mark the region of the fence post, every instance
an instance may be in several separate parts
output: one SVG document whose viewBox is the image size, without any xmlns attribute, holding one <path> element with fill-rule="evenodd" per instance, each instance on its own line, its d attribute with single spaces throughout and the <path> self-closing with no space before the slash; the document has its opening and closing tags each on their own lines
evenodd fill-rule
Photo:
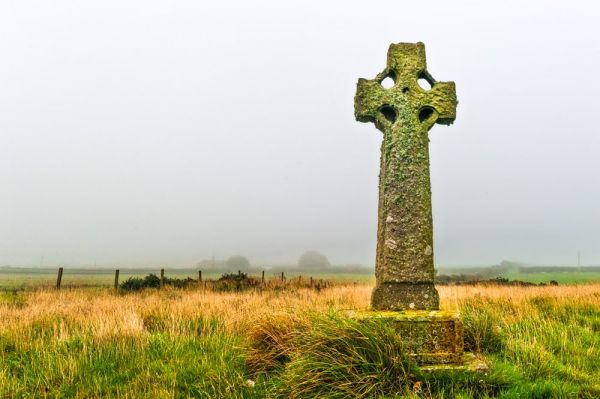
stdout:
<svg viewBox="0 0 600 399">
<path fill-rule="evenodd" d="M 265 272 L 263 269 L 262 274 L 261 281 L 263 285 L 265 281 Z"/>
<path fill-rule="evenodd" d="M 310 280 L 310 287 L 313 288 L 313 278 L 311 275 Z"/>
<path fill-rule="evenodd" d="M 202 272 L 200 269 L 198 272 L 199 280 L 199 282 L 202 282 Z"/>
<path fill-rule="evenodd" d="M 281 275 L 281 281 L 284 281 L 285 277 L 284 278 L 284 273 L 282 270 Z"/>
<path fill-rule="evenodd" d="M 164 268 L 161 268 L 160 273 L 160 287 L 162 288 L 164 285 Z"/>
<path fill-rule="evenodd" d="M 60 289 L 61 288 L 61 284 L 63 272 L 63 267 L 59 267 L 57 279 L 56 285 L 56 289 Z"/>
<path fill-rule="evenodd" d="M 238 277 L 241 277 L 241 270 L 238 270 Z"/>
<path fill-rule="evenodd" d="M 119 282 L 119 269 L 116 269 L 115 272 L 114 285 L 114 289 L 117 290 L 118 290 Z"/>
</svg>

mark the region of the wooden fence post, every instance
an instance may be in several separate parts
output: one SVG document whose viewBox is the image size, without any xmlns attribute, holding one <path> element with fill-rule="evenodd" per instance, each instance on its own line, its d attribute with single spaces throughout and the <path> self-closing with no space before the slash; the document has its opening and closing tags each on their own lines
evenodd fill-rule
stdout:
<svg viewBox="0 0 600 399">
<path fill-rule="evenodd" d="M 200 269 L 198 272 L 199 278 L 199 282 L 202 282 L 202 272 Z"/>
<path fill-rule="evenodd" d="M 262 274 L 261 281 L 263 285 L 265 281 L 265 272 L 263 269 Z"/>
<path fill-rule="evenodd" d="M 56 289 L 60 289 L 61 288 L 61 284 L 63 272 L 63 267 L 59 267 L 57 279 L 56 285 Z"/>
<path fill-rule="evenodd" d="M 163 267 L 160 271 L 160 287 L 162 288 L 164 285 L 164 269 Z"/>
<path fill-rule="evenodd" d="M 284 276 L 284 272 L 281 272 L 281 281 L 284 281 L 285 277 Z"/>
<path fill-rule="evenodd" d="M 310 287 L 313 288 L 313 278 L 311 275 L 310 280 Z"/>
<path fill-rule="evenodd" d="M 118 290 L 119 284 L 119 269 L 116 269 L 115 272 L 114 285 L 114 289 L 117 290 Z"/>
</svg>

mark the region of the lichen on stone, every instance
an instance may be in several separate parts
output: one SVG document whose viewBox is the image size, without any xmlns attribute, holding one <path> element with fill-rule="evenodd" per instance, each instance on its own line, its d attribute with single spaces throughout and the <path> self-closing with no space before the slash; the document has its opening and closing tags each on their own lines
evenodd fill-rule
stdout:
<svg viewBox="0 0 600 399">
<path fill-rule="evenodd" d="M 429 159 L 428 132 L 434 124 L 451 124 L 455 119 L 457 102 L 454 82 L 436 82 L 426 69 L 425 49 L 423 43 L 400 43 L 389 46 L 386 68 L 372 80 L 359 79 L 355 99 L 355 116 L 358 121 L 374 123 L 383 134 L 379 188 L 379 205 L 376 268 L 377 286 L 373 294 L 372 305 L 374 309 L 408 309 L 411 302 L 415 309 L 436 309 L 440 306 L 438 296 L 433 285 L 434 270 L 433 259 L 433 237 Z M 418 85 L 418 78 L 426 79 L 431 85 L 431 89 L 425 90 Z M 386 89 L 380 83 L 387 78 L 394 79 L 393 87 Z M 390 287 L 394 284 L 401 284 L 396 287 Z"/>
</svg>

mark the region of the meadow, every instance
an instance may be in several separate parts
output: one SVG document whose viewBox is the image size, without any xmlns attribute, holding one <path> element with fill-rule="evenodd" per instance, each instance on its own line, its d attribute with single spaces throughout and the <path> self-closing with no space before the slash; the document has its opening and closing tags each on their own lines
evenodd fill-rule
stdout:
<svg viewBox="0 0 600 399">
<path fill-rule="evenodd" d="M 6 268 L 0 268 L 0 290 L 9 291 L 13 290 L 52 289 L 56 284 L 58 267 L 52 268 Z M 65 267 L 62 279 L 62 286 L 66 288 L 91 288 L 112 287 L 114 283 L 114 269 L 108 269 L 73 267 Z M 308 278 L 313 275 L 315 279 L 332 280 L 350 282 L 375 282 L 373 270 L 367 269 L 365 273 L 331 273 L 285 270 L 285 279 L 294 279 L 299 277 Z M 160 268 L 138 268 L 136 269 L 120 269 L 119 282 L 122 282 L 132 277 L 142 277 L 151 274 L 160 275 Z M 183 279 L 187 278 L 198 279 L 198 269 L 188 268 L 170 268 L 165 270 L 165 275 L 170 278 Z M 204 280 L 215 280 L 221 276 L 222 272 L 204 270 L 202 276 Z M 265 275 L 266 279 L 280 279 L 281 271 L 274 271 L 266 270 Z M 262 277 L 259 271 L 249 274 L 256 278 Z"/>
<path fill-rule="evenodd" d="M 526 272 L 528 273 L 512 271 L 503 276 L 511 280 L 518 280 L 536 283 L 547 283 L 551 281 L 555 281 L 561 284 L 569 284 L 591 282 L 600 282 L 600 272 L 596 271 L 587 272 L 571 271 L 560 271 L 538 272 Z"/>
<path fill-rule="evenodd" d="M 499 277 L 534 283 L 548 283 L 554 280 L 560 284 L 600 283 L 600 270 L 596 267 L 586 271 L 556 267 L 547 267 L 545 271 L 539 271 L 534 268 L 524 271 L 515 268 L 494 274 L 477 276 L 482 280 Z M 31 267 L 27 268 L 9 267 L 0 267 L 0 290 L 27 290 L 43 288 L 50 289 L 56 285 L 58 267 L 48 268 Z M 277 268 L 265 270 L 266 279 L 278 279 L 284 269 L 286 279 L 295 279 L 299 277 L 307 279 L 312 276 L 316 279 L 331 280 L 350 283 L 375 283 L 374 272 L 372 268 L 355 268 L 355 272 L 323 272 L 296 270 L 288 265 Z M 92 288 L 111 287 L 114 283 L 114 269 L 106 268 L 88 268 L 76 267 L 65 267 L 61 286 L 68 288 Z M 142 277 L 151 273 L 159 276 L 160 268 L 121 268 L 119 278 L 120 283 L 131 277 Z M 198 269 L 190 268 L 167 268 L 165 273 L 167 277 L 182 279 L 189 278 L 198 279 Z M 459 269 L 461 275 L 474 276 L 488 268 L 484 267 Z M 202 274 L 204 280 L 218 279 L 223 272 L 204 270 Z M 440 274 L 453 274 L 457 271 L 450 268 L 438 270 Z M 261 278 L 261 271 L 255 271 L 248 274 L 256 278 Z"/>
<path fill-rule="evenodd" d="M 166 288 L 135 293 L 120 293 L 108 288 L 46 289 L 3 293 L 0 298 L 0 397 L 13 398 L 188 398 L 368 398 L 489 398 L 600 398 L 600 284 L 522 287 L 484 285 L 464 286 L 439 286 L 442 309 L 459 310 L 465 322 L 465 347 L 486 361 L 490 369 L 483 373 L 452 372 L 424 373 L 402 354 L 401 339 L 386 325 L 359 322 L 347 317 L 347 310 L 367 309 L 372 284 L 341 283 L 319 290 L 298 286 L 273 284 L 271 288 L 238 292 L 215 292 L 198 285 L 183 289 Z"/>
</svg>

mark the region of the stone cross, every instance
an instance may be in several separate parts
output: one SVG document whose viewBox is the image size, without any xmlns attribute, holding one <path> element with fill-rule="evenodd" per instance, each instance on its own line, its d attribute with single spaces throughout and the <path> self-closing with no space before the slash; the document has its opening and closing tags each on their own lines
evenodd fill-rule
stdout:
<svg viewBox="0 0 600 399">
<path fill-rule="evenodd" d="M 377 310 L 406 310 L 410 309 L 431 310 L 439 309 L 439 297 L 434 285 L 433 236 L 429 163 L 428 132 L 434 124 L 451 124 L 455 118 L 457 102 L 454 82 L 436 82 L 427 71 L 424 44 L 419 42 L 415 44 L 407 43 L 393 44 L 389 46 L 386 69 L 372 80 L 359 79 L 355 99 L 355 118 L 362 122 L 374 122 L 376 127 L 383 132 L 380 175 L 376 267 L 376 286 L 372 294 L 372 307 Z M 428 91 L 418 84 L 418 79 L 425 79 L 431 87 Z M 389 77 L 394 85 L 386 90 L 381 83 Z"/>
</svg>

